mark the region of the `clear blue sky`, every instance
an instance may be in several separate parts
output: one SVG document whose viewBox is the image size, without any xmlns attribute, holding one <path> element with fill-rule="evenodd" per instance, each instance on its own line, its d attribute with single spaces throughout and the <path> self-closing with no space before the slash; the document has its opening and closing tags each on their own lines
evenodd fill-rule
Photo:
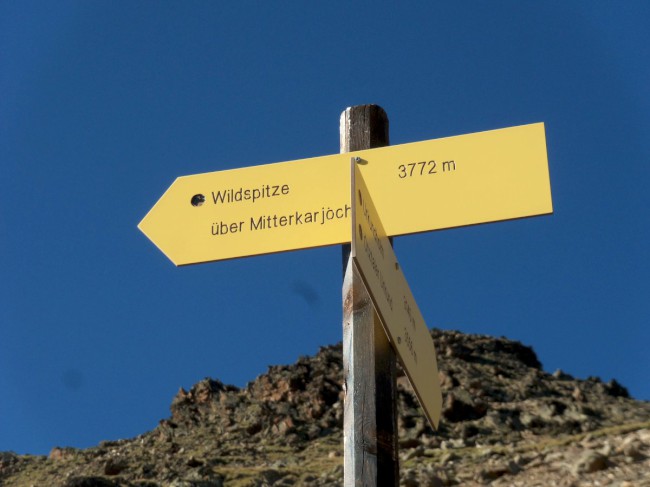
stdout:
<svg viewBox="0 0 650 487">
<path fill-rule="evenodd" d="M 53 446 L 89 447 L 103 440 L 133 437 L 156 426 L 180 386 L 187 388 L 208 375 L 242 387 L 272 364 L 289 363 L 341 338 L 341 250 L 332 247 L 176 268 L 135 226 L 177 176 L 337 153 L 339 113 L 351 104 L 378 103 L 388 112 L 392 143 L 397 144 L 545 121 L 555 215 L 396 238 L 395 249 L 428 326 L 513 338 L 533 346 L 547 371 L 559 368 L 578 377 L 617 378 L 637 398 L 650 400 L 649 208 L 650 204 L 650 3 L 643 1 L 609 2 L 420 2 L 418 6 L 377 2 L 152 2 L 5 0 L 0 5 L 0 450 L 46 455 Z"/>
</svg>

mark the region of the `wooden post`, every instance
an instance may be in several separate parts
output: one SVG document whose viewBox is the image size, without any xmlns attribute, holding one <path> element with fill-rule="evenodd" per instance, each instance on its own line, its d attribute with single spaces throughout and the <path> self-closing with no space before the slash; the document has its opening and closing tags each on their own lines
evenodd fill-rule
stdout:
<svg viewBox="0 0 650 487">
<path fill-rule="evenodd" d="M 343 247 L 344 278 L 343 287 L 343 358 L 345 398 L 344 405 L 344 486 L 387 486 L 394 487 L 399 485 L 399 464 L 397 443 L 396 384 L 396 354 L 390 345 L 364 285 L 354 266 L 350 256 L 350 245 Z M 377 105 L 365 105 L 347 108 L 341 115 L 340 128 L 340 149 L 342 153 L 385 146 L 389 144 L 388 119 L 384 110 Z"/>
</svg>

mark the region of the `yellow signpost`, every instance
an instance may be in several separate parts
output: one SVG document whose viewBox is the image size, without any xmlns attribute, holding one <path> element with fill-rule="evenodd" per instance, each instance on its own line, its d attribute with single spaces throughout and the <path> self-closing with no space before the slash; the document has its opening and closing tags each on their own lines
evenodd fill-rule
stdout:
<svg viewBox="0 0 650 487">
<path fill-rule="evenodd" d="M 539 123 L 473 134 L 280 163 L 179 177 L 137 226 L 176 266 L 351 242 L 351 259 L 345 255 L 343 360 L 345 372 L 344 457 L 345 484 L 367 483 L 398 484 L 396 421 L 395 354 L 399 358 L 430 423 L 437 429 L 440 417 L 442 399 L 433 340 L 396 259 L 389 237 L 454 227 L 548 214 L 553 212 L 543 123 Z M 387 116 L 381 107 L 370 105 L 348 108 L 340 118 L 347 137 L 344 152 L 353 140 L 356 148 L 388 144 Z M 375 317 L 379 316 L 388 341 Z"/>
<path fill-rule="evenodd" d="M 427 417 L 434 428 L 438 427 L 442 401 L 435 350 L 432 338 L 398 263 L 390 241 L 381 221 L 363 177 L 360 165 L 355 163 L 353 157 L 352 170 L 352 256 L 379 316 L 385 331 L 400 360 Z M 372 163 L 368 162 L 363 167 L 363 172 L 371 172 Z"/>
<path fill-rule="evenodd" d="M 140 223 L 139 228 L 176 266 L 350 242 L 349 153 L 180 177 L 175 181 Z M 552 213 L 552 207 L 544 127 L 542 123 L 533 124 L 460 136 L 359 151 L 353 154 L 369 162 L 363 173 L 367 184 L 373 188 L 373 199 L 387 234 L 393 236 Z"/>
</svg>

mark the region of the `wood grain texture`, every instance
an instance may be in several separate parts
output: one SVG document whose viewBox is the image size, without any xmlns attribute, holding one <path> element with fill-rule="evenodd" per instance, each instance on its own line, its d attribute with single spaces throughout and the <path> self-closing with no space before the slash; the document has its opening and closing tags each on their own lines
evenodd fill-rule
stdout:
<svg viewBox="0 0 650 487">
<path fill-rule="evenodd" d="M 397 440 L 396 386 L 396 355 L 391 347 L 360 276 L 350 256 L 350 245 L 343 247 L 344 280 L 343 285 L 343 356 L 345 397 L 344 412 L 344 486 L 397 486 L 399 482 L 399 470 Z M 342 153 L 385 146 L 389 143 L 388 119 L 384 110 L 375 104 L 347 108 L 341 115 L 340 128 L 340 147 Z"/>
</svg>

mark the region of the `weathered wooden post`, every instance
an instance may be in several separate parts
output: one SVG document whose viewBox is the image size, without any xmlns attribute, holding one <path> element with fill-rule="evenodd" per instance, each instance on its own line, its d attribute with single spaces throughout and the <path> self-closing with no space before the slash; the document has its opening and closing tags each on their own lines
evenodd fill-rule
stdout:
<svg viewBox="0 0 650 487">
<path fill-rule="evenodd" d="M 344 486 L 397 486 L 399 482 L 399 468 L 397 443 L 396 382 L 396 355 L 389 343 L 367 291 L 350 257 L 350 246 L 346 244 L 343 248 L 344 280 L 343 285 L 343 357 L 345 400 L 344 405 Z M 340 127 L 340 149 L 342 153 L 385 146 L 389 145 L 389 128 L 387 115 L 383 109 L 376 105 L 363 105 L 348 108 L 341 114 Z"/>
</svg>

